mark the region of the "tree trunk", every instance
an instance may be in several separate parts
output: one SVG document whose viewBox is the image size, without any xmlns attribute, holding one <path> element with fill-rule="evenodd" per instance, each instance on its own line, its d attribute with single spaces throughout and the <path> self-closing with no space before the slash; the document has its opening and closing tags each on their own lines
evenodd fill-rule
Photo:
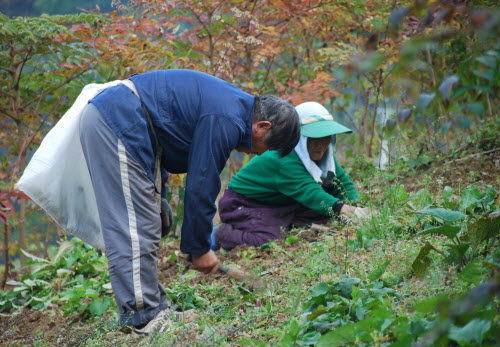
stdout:
<svg viewBox="0 0 500 347">
<path fill-rule="evenodd" d="M 25 250 L 25 228 L 26 206 L 26 202 L 22 202 L 20 206 L 18 230 L 19 230 L 19 238 L 18 242 L 19 248 Z M 20 261 L 21 265 L 23 265 L 25 260 L 24 256 L 21 251 L 20 256 Z"/>
<path fill-rule="evenodd" d="M 362 148 L 366 146 L 365 142 L 366 134 L 366 120 L 368 116 L 369 112 L 369 98 L 370 92 L 368 89 L 365 94 L 365 103 L 363 113 L 361 116 L 361 119 L 359 125 L 359 134 L 358 132 L 359 140 L 359 144 Z"/>
<path fill-rule="evenodd" d="M 370 131 L 370 139 L 368 145 L 367 151 L 369 159 L 370 158 L 372 158 L 372 153 L 373 141 L 375 136 L 376 130 L 376 124 L 378 108 L 379 101 L 380 87 L 381 86 L 377 86 L 376 93 L 376 97 L 375 104 L 373 112 L 372 122 Z"/>
<path fill-rule="evenodd" d="M 6 284 L 9 273 L 10 267 L 9 245 L 9 231 L 7 221 L 4 225 L 4 242 L 5 262 L 5 267 L 2 282 L 1 288 L 4 289 Z"/>
</svg>

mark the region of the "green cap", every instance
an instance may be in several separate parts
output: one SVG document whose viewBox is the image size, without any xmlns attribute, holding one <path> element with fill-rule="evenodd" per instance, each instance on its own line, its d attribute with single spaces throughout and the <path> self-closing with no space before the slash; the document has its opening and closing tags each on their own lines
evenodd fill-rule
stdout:
<svg viewBox="0 0 500 347">
<path fill-rule="evenodd" d="M 316 102 L 306 102 L 296 106 L 296 110 L 300 118 L 301 126 L 301 135 L 312 138 L 317 138 L 329 136 L 341 133 L 352 133 L 352 130 L 333 120 L 333 116 L 320 104 Z"/>
</svg>

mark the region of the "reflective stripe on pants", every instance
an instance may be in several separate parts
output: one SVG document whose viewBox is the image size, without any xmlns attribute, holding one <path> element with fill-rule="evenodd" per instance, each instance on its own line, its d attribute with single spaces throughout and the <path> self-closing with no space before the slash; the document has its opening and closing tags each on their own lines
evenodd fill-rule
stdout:
<svg viewBox="0 0 500 347">
<path fill-rule="evenodd" d="M 161 234 L 161 219 L 157 209 L 154 194 L 154 186 L 144 170 L 128 152 L 123 144 L 109 127 L 94 105 L 89 104 L 83 112 L 80 127 L 80 139 L 90 173 L 95 194 L 108 261 L 109 272 L 116 302 L 120 311 L 120 321 L 122 325 L 140 325 L 154 318 L 159 311 L 167 307 L 164 290 L 158 282 L 158 251 Z"/>
</svg>

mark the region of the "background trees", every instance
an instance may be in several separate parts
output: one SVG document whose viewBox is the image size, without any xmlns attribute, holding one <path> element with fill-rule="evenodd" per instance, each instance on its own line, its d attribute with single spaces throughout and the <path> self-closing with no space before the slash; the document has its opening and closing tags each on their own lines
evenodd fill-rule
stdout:
<svg viewBox="0 0 500 347">
<path fill-rule="evenodd" d="M 29 8 L 31 16 L 58 9 L 58 14 L 37 17 L 0 17 L 0 215 L 1 239 L 0 322 L 0 342 L 16 331 L 12 341 L 44 341 L 33 325 L 32 311 L 7 320 L 2 316 L 27 308 L 55 308 L 77 320 L 102 316 L 113 319 L 114 309 L 104 255 L 73 237 L 69 242 L 53 223 L 14 186 L 33 152 L 86 84 L 106 82 L 153 69 L 186 68 L 208 72 L 238 85 L 249 93 L 276 94 L 297 103 L 312 100 L 325 104 L 339 121 L 354 129 L 354 134 L 338 141 L 337 155 L 360 187 L 364 200 L 382 213 L 362 226 L 332 221 L 333 231 L 302 230 L 281 242 L 219 254 L 224 263 L 233 261 L 278 281 L 265 293 L 252 293 L 234 281 L 219 279 L 211 283 L 206 277 L 195 279 L 174 238 L 162 241 L 161 278 L 171 302 L 209 312 L 198 323 L 216 345 L 240 336 L 242 344 L 261 345 L 344 345 L 351 343 L 410 345 L 498 343 L 499 241 L 499 177 L 500 15 L 497 0 L 350 0 L 313 0 L 291 1 L 269 0 L 147 0 L 113 1 L 113 11 L 106 12 L 110 1 L 77 2 L 86 12 L 69 10 L 70 1 L 32 1 L 0 0 L 0 11 L 8 15 L 13 6 Z M 170 176 L 170 202 L 176 212 L 176 224 L 182 222 L 183 175 Z M 58 320 L 66 340 L 94 340 L 68 329 L 68 317 Z M 58 312 L 38 316 L 48 334 L 59 334 L 52 321 Z M 99 325 L 96 330 L 97 345 L 109 343 L 109 329 Z M 229 162 L 223 180 L 239 169 L 242 157 Z M 111 338 L 130 344 L 122 334 Z M 462 301 L 458 297 L 477 285 Z M 193 336 L 185 331 L 175 337 Z M 80 323 L 88 331 L 89 320 Z"/>
<path fill-rule="evenodd" d="M 164 68 L 188 68 L 204 71 L 234 83 L 250 93 L 276 94 L 289 99 L 295 104 L 309 100 L 321 102 L 333 111 L 338 119 L 355 130 L 355 135 L 340 143 L 339 155 L 385 166 L 402 160 L 413 165 L 422 164 L 451 151 L 460 152 L 466 140 L 473 140 L 478 130 L 485 128 L 498 129 L 500 44 L 498 40 L 500 16 L 495 1 L 398 1 L 373 0 L 337 1 L 315 0 L 299 1 L 261 0 L 173 1 L 131 0 L 126 2 L 114 1 L 114 12 L 58 16 L 24 17 L 0 16 L 0 109 L 2 133 L 1 201 L 12 219 L 4 221 L 17 234 L 5 248 L 17 253 L 17 247 L 24 248 L 25 205 L 14 185 L 25 167 L 27 159 L 50 128 L 60 117 L 85 84 L 125 78 L 135 73 Z M 42 251 L 50 241 L 54 226 L 49 233 L 30 233 L 36 240 L 31 247 Z M 51 1 L 23 2 L 39 11 L 50 11 Z M 68 2 L 58 1 L 58 11 L 69 11 Z M 174 193 L 183 178 L 173 177 Z M 108 9 L 109 1 L 100 2 L 101 10 Z M 2 4 L 8 9 L 15 3 L 3 0 Z"/>
<path fill-rule="evenodd" d="M 59 118 L 61 114 L 67 107 L 67 102 L 76 96 L 78 85 L 70 83 L 86 74 L 93 59 L 89 46 L 83 41 L 78 30 L 69 30 L 66 25 L 79 22 L 94 23 L 94 16 L 83 15 L 46 17 L 21 17 L 9 18 L 0 14 L 1 25 L 0 30 L 0 80 L 2 84 L 0 91 L 0 110 L 2 135 L 0 139 L 2 154 L 0 185 L 0 201 L 5 209 L 11 212 L 12 218 L 16 211 L 12 203 L 18 203 L 18 218 L 7 219 L 7 213 L 3 219 L 4 227 L 4 251 L 6 255 L 6 274 L 9 269 L 8 253 L 27 248 L 25 232 L 26 201 L 21 193 L 14 189 L 14 183 L 26 165 L 26 157 L 40 142 L 43 135 Z M 50 232 L 30 233 L 32 246 L 45 250 L 50 241 Z M 9 223 L 17 233 L 17 238 L 9 243 Z M 31 222 L 37 222 L 35 218 L 31 218 Z"/>
<path fill-rule="evenodd" d="M 0 0 L 0 11 L 4 14 L 10 16 L 38 16 L 42 14 L 47 14 L 51 15 L 72 14 L 86 10 L 93 10 L 98 6 L 102 12 L 108 12 L 112 10 L 111 1 L 105 0 L 81 0 L 77 1 L 69 0 L 26 0 L 22 1 L 12 0 Z"/>
</svg>

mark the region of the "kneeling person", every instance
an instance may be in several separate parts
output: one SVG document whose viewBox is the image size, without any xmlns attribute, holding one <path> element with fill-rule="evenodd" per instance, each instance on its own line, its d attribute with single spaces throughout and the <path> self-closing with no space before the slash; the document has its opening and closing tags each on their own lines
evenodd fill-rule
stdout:
<svg viewBox="0 0 500 347">
<path fill-rule="evenodd" d="M 336 140 L 336 134 L 353 132 L 351 130 L 334 121 L 332 115 L 321 105 L 315 102 L 307 102 L 295 107 L 301 120 L 301 137 L 299 143 L 290 154 L 282 158 L 277 151 L 268 151 L 258 157 L 254 158 L 234 176 L 219 203 L 219 212 L 222 223 L 212 231 L 212 249 L 224 248 L 229 249 L 241 244 L 260 246 L 271 240 L 283 238 L 282 229 L 289 230 L 292 226 L 299 227 L 313 223 L 322 224 L 327 223 L 333 215 L 362 215 L 368 210 L 357 208 L 353 203 L 360 199 L 353 183 L 338 163 L 333 152 Z"/>
</svg>

